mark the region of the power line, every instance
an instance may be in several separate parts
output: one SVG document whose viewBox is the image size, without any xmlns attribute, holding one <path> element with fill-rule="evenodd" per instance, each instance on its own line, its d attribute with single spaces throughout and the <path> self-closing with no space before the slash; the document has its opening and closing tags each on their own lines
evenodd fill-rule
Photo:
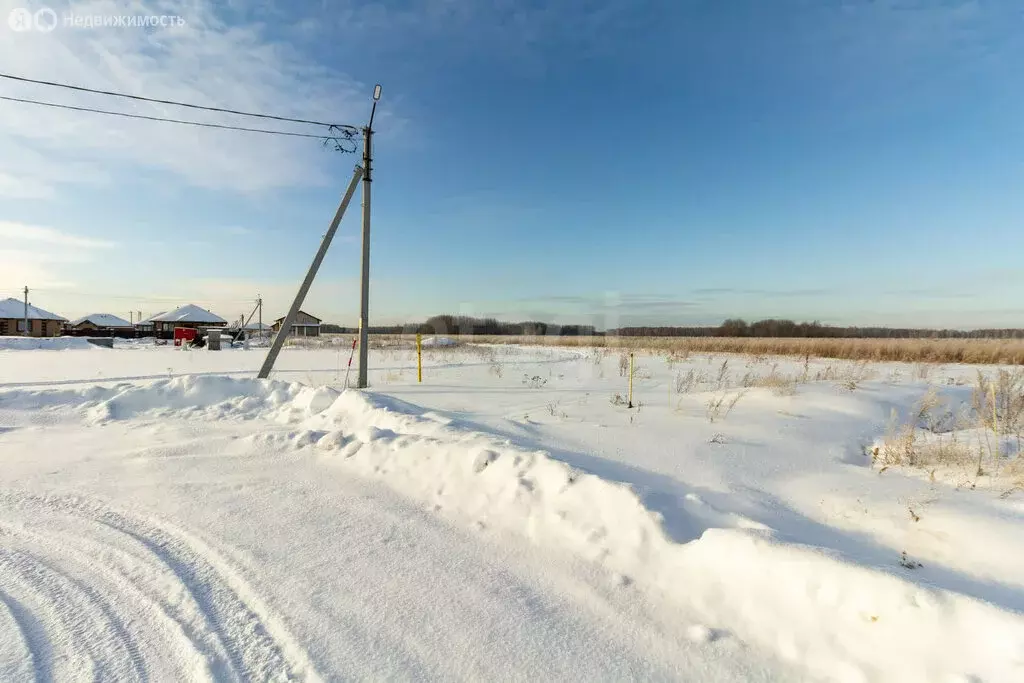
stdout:
<svg viewBox="0 0 1024 683">
<path fill-rule="evenodd" d="M 69 105 L 7 96 L 0 96 L 0 100 L 38 105 L 47 107 L 109 115 L 127 118 L 173 123 L 192 126 L 259 133 L 263 134 L 318 139 L 325 143 L 334 142 L 340 151 L 342 140 L 351 141 L 351 133 L 346 127 L 339 130 L 331 129 L 331 132 L 341 132 L 341 139 L 333 135 L 314 134 L 284 131 L 218 124 L 136 114 Z"/>
<path fill-rule="evenodd" d="M 188 108 L 264 119 L 328 127 L 334 129 L 347 129 L 353 132 L 358 132 L 357 128 L 344 124 L 335 124 L 326 122 L 242 111 L 155 98 L 151 98 L 119 92 L 88 88 L 79 86 L 0 73 L 0 78 L 17 81 L 103 95 Z"/>
</svg>

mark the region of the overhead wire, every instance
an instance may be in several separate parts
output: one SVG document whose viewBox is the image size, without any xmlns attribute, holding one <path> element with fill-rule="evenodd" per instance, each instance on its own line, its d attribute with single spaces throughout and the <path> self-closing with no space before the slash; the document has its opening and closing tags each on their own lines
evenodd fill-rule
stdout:
<svg viewBox="0 0 1024 683">
<path fill-rule="evenodd" d="M 193 121 L 113 111 L 94 108 L 48 102 L 24 98 L 19 98 L 0 95 L 0 100 L 31 104 L 48 107 L 101 114 L 128 118 L 173 123 L 200 127 L 231 130 L 265 134 L 317 139 L 327 141 L 335 138 L 330 135 L 305 133 L 220 124 Z"/>
<path fill-rule="evenodd" d="M 114 91 L 90 88 L 52 81 L 23 77 L 4 73 L 0 73 L 0 78 L 16 81 L 72 90 L 76 91 L 148 102 L 228 114 L 287 122 L 321 126 L 330 128 L 358 130 L 354 126 L 320 121 L 244 111 L 185 102 L 147 97 Z"/>
</svg>

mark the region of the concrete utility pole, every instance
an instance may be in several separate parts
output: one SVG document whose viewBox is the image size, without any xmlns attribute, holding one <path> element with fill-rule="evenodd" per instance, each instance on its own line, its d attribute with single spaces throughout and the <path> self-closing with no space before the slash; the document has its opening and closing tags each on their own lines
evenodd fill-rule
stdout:
<svg viewBox="0 0 1024 683">
<path fill-rule="evenodd" d="M 29 305 L 28 301 L 29 289 L 27 285 L 24 288 L 24 329 L 23 336 L 30 336 L 29 317 Z"/>
<path fill-rule="evenodd" d="M 371 115 L 367 126 L 363 128 L 364 147 L 363 152 L 363 164 L 364 172 L 362 192 L 363 196 L 362 207 L 362 247 L 361 270 L 361 299 L 359 325 L 359 357 L 358 388 L 368 387 L 368 343 L 369 273 L 371 204 L 371 177 L 373 121 L 376 105 L 381 93 L 381 87 L 378 83 L 374 89 Z"/>
<path fill-rule="evenodd" d="M 262 315 L 262 298 L 259 294 L 257 300 L 258 320 L 258 324 L 259 334 L 261 338 L 263 336 Z"/>
<path fill-rule="evenodd" d="M 363 130 L 364 143 L 363 166 L 356 166 L 352 178 L 334 218 L 287 314 L 284 319 L 261 368 L 257 376 L 262 379 L 268 378 L 279 353 L 296 320 L 299 310 L 323 260 L 340 222 L 359 183 L 366 176 L 363 185 L 363 231 L 361 311 L 360 387 L 366 387 L 366 333 L 368 328 L 369 274 L 370 194 L 370 170 L 372 125 L 376 104 L 380 97 L 381 87 L 378 83 L 373 91 L 373 104 L 368 125 Z M 349 126 L 331 126 L 342 129 L 346 139 L 350 139 L 356 128 Z M 258 309 L 262 317 L 262 298 L 258 302 Z M 340 144 L 337 149 L 343 150 Z"/>
</svg>

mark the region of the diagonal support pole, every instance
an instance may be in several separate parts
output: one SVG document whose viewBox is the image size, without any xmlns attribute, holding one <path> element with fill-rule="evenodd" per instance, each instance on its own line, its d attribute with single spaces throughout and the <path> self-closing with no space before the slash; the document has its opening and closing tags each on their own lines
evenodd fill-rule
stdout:
<svg viewBox="0 0 1024 683">
<path fill-rule="evenodd" d="M 258 374 L 258 378 L 267 379 L 273 367 L 277 357 L 290 331 L 300 309 L 331 243 L 341 221 L 358 185 L 363 176 L 364 171 L 361 166 L 356 166 L 349 185 L 327 232 L 324 237 L 318 250 L 287 314 L 284 319 L 271 347 Z"/>
</svg>

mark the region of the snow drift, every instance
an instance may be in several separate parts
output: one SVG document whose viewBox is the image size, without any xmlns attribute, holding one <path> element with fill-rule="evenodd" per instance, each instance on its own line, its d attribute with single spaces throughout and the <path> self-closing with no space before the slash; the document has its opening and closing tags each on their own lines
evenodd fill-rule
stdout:
<svg viewBox="0 0 1024 683">
<path fill-rule="evenodd" d="M 143 419 L 163 419 L 250 420 L 258 418 L 271 418 L 281 421 L 307 417 L 328 407 L 338 395 L 338 391 L 327 388 L 313 388 L 296 383 L 229 377 L 214 375 L 200 376 L 190 375 L 137 384 L 124 382 L 108 387 L 92 385 L 69 389 L 21 389 L 0 391 L 0 408 L 62 410 L 80 413 L 90 422 L 99 423 L 114 420 Z"/>
<path fill-rule="evenodd" d="M 23 337 L 0 337 L 0 350 L 91 350 L 100 348 L 79 337 L 57 337 L 45 338 Z"/>
<path fill-rule="evenodd" d="M 358 475 L 379 480 L 436 511 L 468 521 L 478 529 L 496 528 L 518 533 L 555 552 L 569 552 L 605 567 L 618 584 L 636 583 L 703 616 L 707 637 L 728 630 L 806 668 L 811 676 L 832 680 L 1014 680 L 1024 674 L 1024 623 L 1018 615 L 951 591 L 924 588 L 895 574 L 859 565 L 836 553 L 782 541 L 771 529 L 737 514 L 716 509 L 691 492 L 684 502 L 690 541 L 676 542 L 666 533 L 661 516 L 646 508 L 634 489 L 575 469 L 541 451 L 531 451 L 486 433 L 461 428 L 447 417 L 384 396 L 307 387 L 299 384 L 215 376 L 191 376 L 142 384 L 77 390 L 0 392 L 0 408 L 20 405 L 71 411 L 90 422 L 156 419 L 261 420 L 248 438 L 253 449 L 277 447 L 284 443 L 333 459 L 337 466 Z"/>
</svg>

